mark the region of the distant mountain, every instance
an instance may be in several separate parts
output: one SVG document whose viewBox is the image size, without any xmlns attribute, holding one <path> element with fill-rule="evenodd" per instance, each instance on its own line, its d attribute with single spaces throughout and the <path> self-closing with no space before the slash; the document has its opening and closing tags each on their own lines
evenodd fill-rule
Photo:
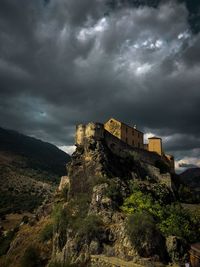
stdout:
<svg viewBox="0 0 200 267">
<path fill-rule="evenodd" d="M 19 133 L 15 131 L 0 128 L 0 196 L 1 194 L 0 203 L 0 215 L 12 212 L 16 212 L 31 211 L 42 203 L 44 199 L 50 197 L 56 184 L 58 184 L 62 175 L 66 174 L 65 165 L 70 160 L 70 156 L 53 145 L 42 141 Z"/>
<path fill-rule="evenodd" d="M 0 128 L 0 151 L 5 151 L 25 158 L 28 165 L 33 168 L 49 171 L 57 175 L 61 175 L 65 174 L 65 164 L 70 160 L 70 156 L 66 153 L 62 151 L 55 146 L 49 143 L 38 140 L 38 139 L 21 134 L 15 131 Z"/>
<path fill-rule="evenodd" d="M 185 184 L 195 188 L 196 187 L 200 187 L 200 168 L 191 168 L 184 171 L 184 172 L 180 174 L 180 176 L 181 182 Z"/>
<path fill-rule="evenodd" d="M 200 168 L 192 168 L 188 169 L 179 175 L 180 184 L 179 191 L 180 198 L 182 202 L 189 203 L 200 203 Z"/>
</svg>

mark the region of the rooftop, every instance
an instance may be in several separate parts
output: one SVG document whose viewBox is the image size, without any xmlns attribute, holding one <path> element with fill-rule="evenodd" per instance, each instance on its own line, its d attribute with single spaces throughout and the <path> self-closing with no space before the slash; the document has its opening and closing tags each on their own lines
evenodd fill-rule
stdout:
<svg viewBox="0 0 200 267">
<path fill-rule="evenodd" d="M 160 137 L 152 136 L 154 137 L 147 138 L 150 139 L 162 139 Z"/>
</svg>

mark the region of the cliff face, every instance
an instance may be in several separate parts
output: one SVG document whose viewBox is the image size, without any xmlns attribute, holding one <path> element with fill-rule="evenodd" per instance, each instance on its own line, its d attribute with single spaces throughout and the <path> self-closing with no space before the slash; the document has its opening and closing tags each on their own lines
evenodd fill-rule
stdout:
<svg viewBox="0 0 200 267">
<path fill-rule="evenodd" d="M 67 165 L 68 179 L 68 194 L 67 198 L 62 205 L 62 214 L 64 223 L 58 223 L 54 237 L 53 260 L 64 262 L 70 261 L 79 264 L 89 264 L 89 262 L 99 260 L 91 255 L 100 255 L 116 257 L 125 260 L 138 261 L 138 252 L 132 244 L 126 230 L 126 216 L 122 211 L 121 207 L 125 199 L 129 196 L 134 186 L 137 186 L 141 191 L 156 195 L 155 188 L 161 186 L 165 191 L 165 202 L 170 203 L 175 200 L 174 188 L 170 174 L 160 169 L 149 163 L 150 159 L 141 161 L 140 158 L 144 152 L 124 150 L 120 153 L 118 149 L 117 153 L 108 146 L 104 139 L 98 140 L 92 137 L 84 140 L 84 144 L 78 145 L 76 150 L 72 156 L 72 161 Z M 166 250 L 164 241 L 159 234 L 154 236 L 154 240 L 150 240 L 142 245 L 145 257 L 154 256 L 159 260 L 164 260 Z M 99 263 L 99 266 L 106 266 L 105 263 Z"/>
</svg>

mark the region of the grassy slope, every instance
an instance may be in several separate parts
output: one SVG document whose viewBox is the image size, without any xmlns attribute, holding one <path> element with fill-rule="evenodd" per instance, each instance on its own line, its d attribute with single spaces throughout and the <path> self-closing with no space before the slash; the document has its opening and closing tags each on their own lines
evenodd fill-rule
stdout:
<svg viewBox="0 0 200 267">
<path fill-rule="evenodd" d="M 0 128 L 0 196 L 1 194 L 0 203 L 0 216 L 8 213 L 30 211 L 39 206 L 45 198 L 51 195 L 55 186 L 60 182 L 60 177 L 66 173 L 65 166 L 70 159 L 69 155 L 60 150 L 56 147 L 48 143 L 20 134 L 16 132 Z"/>
<path fill-rule="evenodd" d="M 7 255 L 0 257 L 0 266 L 5 267 L 21 267 L 21 260 L 23 256 L 25 251 L 29 246 L 33 246 L 37 248 L 40 252 L 40 257 L 47 260 L 47 261 L 50 259 L 52 251 L 52 241 L 46 242 L 42 242 L 41 239 L 41 233 L 46 225 L 50 223 L 51 223 L 51 219 L 48 217 L 40 220 L 37 224 L 33 226 L 28 225 L 23 225 L 20 229 L 11 245 L 10 249 Z"/>
</svg>

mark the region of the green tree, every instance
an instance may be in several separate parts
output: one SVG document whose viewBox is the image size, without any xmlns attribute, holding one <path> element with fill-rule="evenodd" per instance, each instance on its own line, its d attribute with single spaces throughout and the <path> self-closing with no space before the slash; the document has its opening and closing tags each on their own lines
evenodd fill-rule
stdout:
<svg viewBox="0 0 200 267">
<path fill-rule="evenodd" d="M 196 226 L 194 221 L 189 213 L 179 205 L 169 205 L 165 208 L 165 212 L 163 212 L 163 216 L 161 219 L 159 223 L 159 227 L 161 231 L 165 236 L 174 235 L 185 239 L 191 242 L 194 241 L 199 234 L 196 230 Z"/>
<path fill-rule="evenodd" d="M 169 205 L 160 204 L 159 200 L 155 200 L 150 194 L 145 194 L 139 190 L 135 190 L 124 202 L 123 206 L 121 208 L 124 212 L 130 215 L 137 213 L 143 213 L 145 212 L 151 215 L 154 219 L 158 227 L 164 236 L 175 235 L 181 238 L 185 239 L 189 242 L 197 241 L 200 237 L 200 229 L 199 216 L 193 215 L 188 212 L 188 211 L 181 207 L 179 203 L 173 203 Z"/>
</svg>

